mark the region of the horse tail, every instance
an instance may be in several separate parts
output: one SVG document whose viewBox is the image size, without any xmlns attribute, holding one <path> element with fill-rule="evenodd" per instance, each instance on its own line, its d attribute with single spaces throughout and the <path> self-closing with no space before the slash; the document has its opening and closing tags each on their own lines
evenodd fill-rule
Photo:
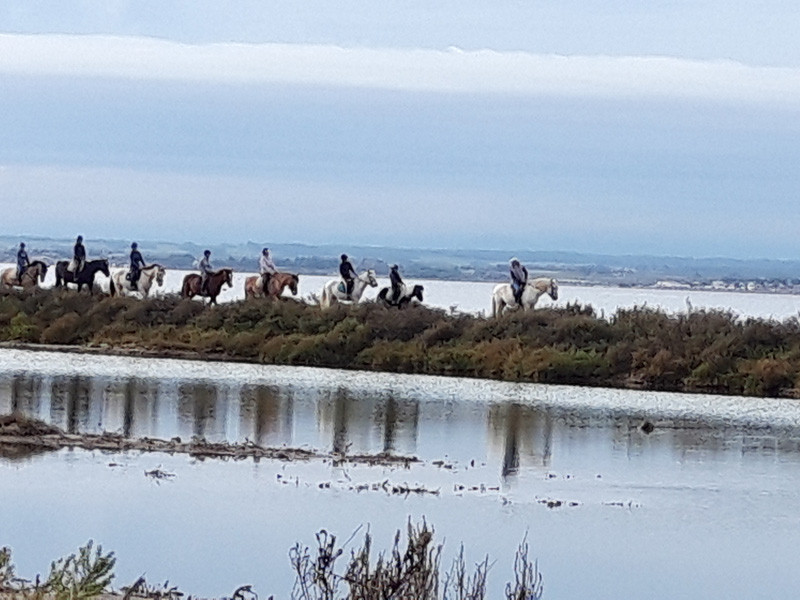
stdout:
<svg viewBox="0 0 800 600">
<path fill-rule="evenodd" d="M 324 285 L 322 291 L 320 301 L 321 308 L 330 308 L 330 296 L 327 285 Z"/>
<path fill-rule="evenodd" d="M 191 296 L 189 296 L 190 286 L 190 278 L 186 277 L 183 282 L 181 290 L 181 297 L 186 298 Z"/>
</svg>

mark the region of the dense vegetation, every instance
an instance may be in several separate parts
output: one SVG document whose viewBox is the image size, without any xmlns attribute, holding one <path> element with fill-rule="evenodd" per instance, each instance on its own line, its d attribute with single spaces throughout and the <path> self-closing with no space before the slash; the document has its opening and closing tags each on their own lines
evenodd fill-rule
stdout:
<svg viewBox="0 0 800 600">
<path fill-rule="evenodd" d="M 495 320 L 418 306 L 397 312 L 371 302 L 353 307 L 339 305 L 327 311 L 301 302 L 240 301 L 212 308 L 173 296 L 144 301 L 128 298 L 95 298 L 69 291 L 43 290 L 33 295 L 10 293 L 0 297 L 0 341 L 77 345 L 150 351 L 154 354 L 284 364 L 476 377 L 507 380 L 752 395 L 796 397 L 800 371 L 800 322 L 794 318 L 783 322 L 738 318 L 725 311 L 697 311 L 687 315 L 669 315 L 646 307 L 620 311 L 609 318 L 599 318 L 591 307 L 575 305 L 508 316 Z"/>
</svg>

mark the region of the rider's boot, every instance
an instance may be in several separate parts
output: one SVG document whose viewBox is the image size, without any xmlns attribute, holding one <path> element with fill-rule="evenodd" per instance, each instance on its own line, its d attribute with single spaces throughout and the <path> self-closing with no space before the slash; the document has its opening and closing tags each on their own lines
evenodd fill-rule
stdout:
<svg viewBox="0 0 800 600">
<path fill-rule="evenodd" d="M 138 291 L 138 284 L 135 280 L 131 280 L 130 283 L 130 287 L 132 291 Z"/>
</svg>

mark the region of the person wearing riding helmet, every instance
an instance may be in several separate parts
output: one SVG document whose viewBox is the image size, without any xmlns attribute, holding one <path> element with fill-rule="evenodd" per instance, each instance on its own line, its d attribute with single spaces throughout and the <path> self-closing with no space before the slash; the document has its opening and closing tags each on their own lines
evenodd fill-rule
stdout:
<svg viewBox="0 0 800 600">
<path fill-rule="evenodd" d="M 213 268 L 210 263 L 210 257 L 211 253 L 209 249 L 204 251 L 204 257 L 199 261 L 199 266 L 201 277 L 201 289 L 200 291 L 201 295 L 208 294 L 208 290 L 207 286 L 208 282 L 208 278 L 213 272 Z"/>
<path fill-rule="evenodd" d="M 396 303 L 400 300 L 401 292 L 402 294 L 403 281 L 400 275 L 398 270 L 399 268 L 397 264 L 391 265 L 390 274 L 390 280 L 392 291 L 392 302 Z"/>
<path fill-rule="evenodd" d="M 73 272 L 72 273 L 76 276 L 83 270 L 86 260 L 86 251 L 83 245 L 83 239 L 82 235 L 78 235 L 73 250 L 73 258 L 66 270 Z"/>
<path fill-rule="evenodd" d="M 143 259 L 142 255 L 138 249 L 138 244 L 134 241 L 131 245 L 129 278 L 131 290 L 136 291 L 138 290 L 138 281 L 140 277 L 141 271 L 146 265 Z"/>
<path fill-rule="evenodd" d="M 528 270 L 521 264 L 517 258 L 512 258 L 510 261 L 510 267 L 511 285 L 515 300 L 517 304 L 521 304 L 521 298 L 528 280 Z"/>
<path fill-rule="evenodd" d="M 29 260 L 28 255 L 25 249 L 26 246 L 24 242 L 21 242 L 16 256 L 17 266 L 17 283 L 22 286 L 22 277 L 30 264 Z"/>
<path fill-rule="evenodd" d="M 263 294 L 268 295 L 268 287 L 271 276 L 276 273 L 277 270 L 271 257 L 269 249 L 266 246 L 262 251 L 259 261 L 259 271 L 262 281 Z"/>
<path fill-rule="evenodd" d="M 339 266 L 339 272 L 345 284 L 347 300 L 352 300 L 352 293 L 355 279 L 357 275 L 346 254 L 341 254 L 341 262 Z"/>
</svg>

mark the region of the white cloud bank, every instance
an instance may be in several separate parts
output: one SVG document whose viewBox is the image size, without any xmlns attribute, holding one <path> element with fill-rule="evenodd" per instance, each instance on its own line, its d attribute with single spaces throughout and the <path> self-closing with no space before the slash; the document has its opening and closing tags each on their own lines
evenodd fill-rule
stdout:
<svg viewBox="0 0 800 600">
<path fill-rule="evenodd" d="M 800 69 L 785 67 L 755 67 L 729 61 L 697 61 L 666 57 L 642 56 L 621 57 L 540 55 L 520 52 L 402 49 L 346 48 L 336 46 L 293 44 L 224 44 L 190 45 L 147 38 L 125 37 L 54 35 L 0 35 L 0 75 L 115 77 L 152 80 L 175 80 L 237 84 L 281 84 L 368 88 L 443 93 L 588 96 L 602 98 L 675 98 L 774 105 L 786 108 L 800 108 Z"/>
</svg>

